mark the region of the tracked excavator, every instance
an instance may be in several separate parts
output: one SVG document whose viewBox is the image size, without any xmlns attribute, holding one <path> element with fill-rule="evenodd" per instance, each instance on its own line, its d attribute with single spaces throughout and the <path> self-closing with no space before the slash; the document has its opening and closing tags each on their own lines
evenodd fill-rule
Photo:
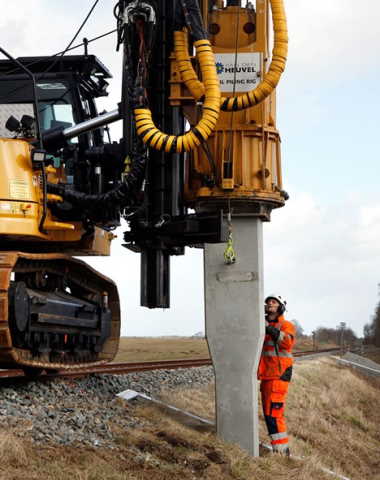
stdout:
<svg viewBox="0 0 380 480">
<path fill-rule="evenodd" d="M 125 247 L 141 254 L 141 305 L 150 308 L 169 308 L 170 256 L 184 254 L 185 247 L 227 243 L 223 262 L 233 264 L 236 259 L 232 234 L 233 218 L 248 217 L 269 221 L 271 210 L 284 205 L 287 195 L 282 186 L 280 140 L 276 125 L 275 90 L 284 69 L 287 53 L 287 34 L 283 0 L 259 0 L 243 4 L 237 0 L 119 0 L 114 9 L 117 25 L 116 48 L 122 51 L 123 72 L 121 101 L 112 111 L 98 114 L 95 98 L 106 95 L 110 73 L 97 57 L 85 51 L 83 55 L 14 58 L 4 49 L 0 49 L 5 57 L 0 64 L 0 368 L 23 368 L 30 372 L 40 369 L 68 369 L 111 361 L 117 351 L 120 328 L 119 298 L 116 285 L 75 256 L 110 255 L 110 245 L 122 217 L 130 228 L 124 233 Z M 120 142 L 110 142 L 108 125 L 118 120 L 123 121 L 123 133 Z M 269 44 L 271 18 L 274 27 L 273 50 Z"/>
</svg>

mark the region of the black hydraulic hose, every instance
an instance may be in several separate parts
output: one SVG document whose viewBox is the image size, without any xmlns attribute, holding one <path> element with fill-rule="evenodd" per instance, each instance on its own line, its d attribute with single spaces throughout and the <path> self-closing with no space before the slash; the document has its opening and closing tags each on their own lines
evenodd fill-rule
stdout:
<svg viewBox="0 0 380 480">
<path fill-rule="evenodd" d="M 103 194 L 88 194 L 68 189 L 66 184 L 58 184 L 48 183 L 47 188 L 48 193 L 58 195 L 73 205 L 81 207 L 87 210 L 92 210 L 117 205 L 121 207 L 125 207 L 130 203 L 131 197 L 140 187 L 144 178 L 146 161 L 145 156 L 136 154 L 131 171 L 122 184 L 115 188 Z"/>
<path fill-rule="evenodd" d="M 194 41 L 202 40 L 209 38 L 206 30 L 204 27 L 202 18 L 199 6 L 198 0 L 177 0 L 176 7 L 173 29 L 175 31 L 180 31 L 186 26 Z"/>
</svg>

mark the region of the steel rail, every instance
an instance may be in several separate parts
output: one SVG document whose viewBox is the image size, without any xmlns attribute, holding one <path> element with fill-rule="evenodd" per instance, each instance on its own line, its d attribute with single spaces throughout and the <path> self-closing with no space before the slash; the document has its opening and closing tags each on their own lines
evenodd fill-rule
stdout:
<svg viewBox="0 0 380 480">
<path fill-rule="evenodd" d="M 184 368 L 190 368 L 213 365 L 211 358 L 200 358 L 198 359 L 157 360 L 155 361 L 133 362 L 111 363 L 104 365 L 100 365 L 71 369 L 73 370 L 61 370 L 53 372 L 48 372 L 38 378 L 78 376 L 93 374 L 124 374 L 161 369 L 166 370 Z M 335 353 L 340 351 L 339 347 L 329 349 L 315 350 L 294 352 L 294 357 L 301 357 L 309 355 L 324 353 Z M 0 370 L 0 378 L 6 378 L 27 377 L 22 369 L 12 369 L 8 370 Z"/>
</svg>

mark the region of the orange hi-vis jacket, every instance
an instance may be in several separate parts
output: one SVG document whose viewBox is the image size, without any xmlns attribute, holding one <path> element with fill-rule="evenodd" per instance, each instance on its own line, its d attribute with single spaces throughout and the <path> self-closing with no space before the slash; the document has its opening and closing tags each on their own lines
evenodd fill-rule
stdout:
<svg viewBox="0 0 380 480">
<path fill-rule="evenodd" d="M 277 342 L 274 342 L 271 336 L 267 333 L 265 336 L 263 347 L 258 370 L 258 380 L 278 380 L 288 368 L 292 366 L 294 362 L 293 360 L 292 351 L 295 341 L 295 328 L 292 322 L 286 321 L 282 315 L 278 317 L 277 322 L 273 322 L 267 323 L 280 330 L 280 335 Z"/>
</svg>

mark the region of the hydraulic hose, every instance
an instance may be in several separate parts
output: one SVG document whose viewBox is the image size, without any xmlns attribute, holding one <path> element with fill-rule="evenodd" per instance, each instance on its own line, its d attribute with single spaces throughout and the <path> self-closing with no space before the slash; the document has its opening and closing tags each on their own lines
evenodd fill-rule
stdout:
<svg viewBox="0 0 380 480">
<path fill-rule="evenodd" d="M 116 206 L 125 207 L 130 203 L 131 197 L 141 186 L 144 176 L 146 160 L 144 156 L 140 155 L 136 155 L 133 162 L 133 166 L 131 171 L 122 184 L 115 188 L 103 194 L 88 194 L 69 189 L 65 184 L 61 184 L 47 183 L 47 192 L 60 196 L 65 200 L 69 202 L 73 205 L 78 206 L 86 210 L 98 210 L 102 208 Z"/>
<path fill-rule="evenodd" d="M 216 70 L 215 61 L 210 42 L 206 39 L 201 39 L 194 42 L 196 50 L 196 56 L 199 62 L 203 80 L 204 94 L 204 99 L 201 118 L 199 122 L 187 132 L 179 136 L 165 134 L 156 127 L 152 119 L 152 114 L 149 108 L 134 108 L 137 133 L 146 145 L 157 150 L 174 153 L 178 153 L 187 152 L 196 148 L 203 142 L 207 140 L 209 136 L 215 128 L 219 116 L 221 97 L 219 82 Z M 175 35 L 175 39 L 180 32 L 177 31 Z"/>
<path fill-rule="evenodd" d="M 183 81 L 193 97 L 196 101 L 203 99 L 205 95 L 205 89 L 203 83 L 198 78 L 196 73 L 193 68 L 189 53 L 188 36 L 187 29 L 174 32 L 174 51 L 178 68 L 182 81 Z"/>
<path fill-rule="evenodd" d="M 272 54 L 272 60 L 268 70 L 260 84 L 254 89 L 241 95 L 221 98 L 221 110 L 226 111 L 234 111 L 246 109 L 257 105 L 270 95 L 277 86 L 285 67 L 288 51 L 288 34 L 285 10 L 283 0 L 269 0 L 272 12 L 274 35 L 274 44 Z M 182 80 L 196 100 L 201 99 L 205 93 L 204 85 L 199 80 L 196 73 L 193 68 L 188 52 L 187 41 L 187 34 L 182 31 L 175 34 L 175 54 Z"/>
</svg>

